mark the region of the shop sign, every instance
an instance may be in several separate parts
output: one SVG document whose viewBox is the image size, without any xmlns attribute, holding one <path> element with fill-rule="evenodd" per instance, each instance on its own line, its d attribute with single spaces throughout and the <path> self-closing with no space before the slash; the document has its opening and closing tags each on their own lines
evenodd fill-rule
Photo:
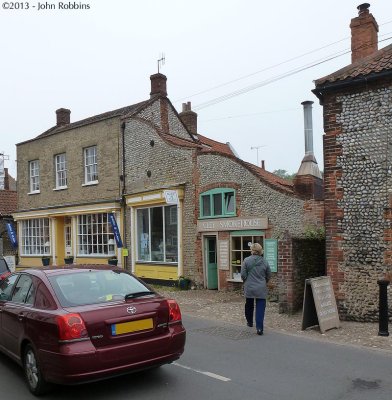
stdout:
<svg viewBox="0 0 392 400">
<path fill-rule="evenodd" d="M 164 194 L 165 200 L 167 204 L 177 204 L 179 203 L 178 194 L 176 190 L 164 190 Z"/>
<path fill-rule="evenodd" d="M 265 239 L 264 242 L 264 257 L 266 261 L 268 261 L 271 271 L 272 272 L 277 272 L 278 256 L 278 241 L 275 239 Z"/>
<path fill-rule="evenodd" d="M 113 232 L 117 247 L 122 249 L 123 245 L 120 233 L 115 217 L 113 213 L 109 213 L 109 220 L 112 227 Z"/>
<path fill-rule="evenodd" d="M 13 247 L 16 248 L 18 247 L 17 236 L 13 226 L 11 223 L 6 223 L 6 226 L 9 238 Z"/>
<path fill-rule="evenodd" d="M 305 282 L 303 310 L 302 330 L 315 325 L 319 325 L 320 331 L 322 333 L 333 328 L 339 328 L 340 324 L 339 316 L 331 280 L 330 276 L 324 276 L 322 277 L 307 279 Z"/>
<path fill-rule="evenodd" d="M 268 218 L 264 217 L 265 218 L 228 218 L 201 220 L 197 221 L 197 228 L 198 232 L 228 231 L 244 230 L 255 229 L 268 229 Z"/>
<path fill-rule="evenodd" d="M 229 240 L 218 240 L 218 268 L 221 270 L 229 270 Z"/>
</svg>

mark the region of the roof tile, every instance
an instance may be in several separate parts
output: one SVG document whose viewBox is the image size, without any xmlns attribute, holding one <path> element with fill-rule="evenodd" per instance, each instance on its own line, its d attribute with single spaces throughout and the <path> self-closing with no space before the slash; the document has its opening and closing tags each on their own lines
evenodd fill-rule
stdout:
<svg viewBox="0 0 392 400">
<path fill-rule="evenodd" d="M 380 50 L 331 74 L 317 80 L 315 82 L 316 87 L 324 84 L 347 80 L 382 72 L 386 70 L 392 70 L 392 44 Z"/>
</svg>

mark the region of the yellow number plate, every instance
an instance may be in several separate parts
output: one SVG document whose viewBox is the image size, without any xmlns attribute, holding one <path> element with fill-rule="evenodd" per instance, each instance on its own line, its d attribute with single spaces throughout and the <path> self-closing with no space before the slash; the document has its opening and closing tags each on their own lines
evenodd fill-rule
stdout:
<svg viewBox="0 0 392 400">
<path fill-rule="evenodd" d="M 113 336 L 128 333 L 151 329 L 153 328 L 153 322 L 152 318 L 148 318 L 150 319 L 146 319 L 128 322 L 116 324 L 112 324 L 111 328 L 112 334 Z"/>
</svg>

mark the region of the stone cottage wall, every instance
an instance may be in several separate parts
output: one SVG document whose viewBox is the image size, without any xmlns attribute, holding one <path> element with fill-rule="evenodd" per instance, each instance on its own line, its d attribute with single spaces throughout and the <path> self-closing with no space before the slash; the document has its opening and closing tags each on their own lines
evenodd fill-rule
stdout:
<svg viewBox="0 0 392 400">
<path fill-rule="evenodd" d="M 136 117 L 128 120 L 125 127 L 125 177 L 126 193 L 130 194 L 182 185 L 185 189 L 183 207 L 183 252 L 184 274 L 195 280 L 200 280 L 194 267 L 196 263 L 195 246 L 196 228 L 194 218 L 194 201 L 195 195 L 193 167 L 193 151 L 191 147 L 177 146 L 167 142 L 160 136 L 161 107 L 159 99 Z M 176 123 L 175 113 L 169 108 L 167 113 L 171 127 L 176 127 L 174 131 L 181 136 L 189 135 L 180 123 Z M 128 212 L 126 223 L 127 235 L 127 247 L 130 248 L 132 239 L 130 235 L 130 217 Z"/>
<path fill-rule="evenodd" d="M 304 228 L 304 201 L 292 195 L 280 192 L 261 182 L 259 178 L 240 164 L 232 159 L 224 156 L 212 154 L 205 154 L 198 157 L 200 173 L 200 192 L 205 191 L 205 187 L 222 182 L 232 182 L 238 185 L 237 192 L 238 196 L 237 206 L 238 216 L 244 217 L 255 216 L 267 216 L 272 227 L 270 234 L 270 238 L 277 238 L 282 237 L 283 233 L 287 230 L 294 236 L 302 236 Z"/>
</svg>

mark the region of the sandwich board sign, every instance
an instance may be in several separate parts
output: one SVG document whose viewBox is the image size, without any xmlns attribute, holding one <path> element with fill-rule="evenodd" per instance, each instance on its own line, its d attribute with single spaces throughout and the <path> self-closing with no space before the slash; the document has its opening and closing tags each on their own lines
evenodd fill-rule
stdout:
<svg viewBox="0 0 392 400">
<path fill-rule="evenodd" d="M 303 305 L 302 326 L 302 331 L 311 326 L 319 325 L 321 333 L 333 328 L 339 328 L 340 322 L 335 298 L 330 276 L 317 277 L 319 278 L 306 279 L 305 284 Z"/>
</svg>

